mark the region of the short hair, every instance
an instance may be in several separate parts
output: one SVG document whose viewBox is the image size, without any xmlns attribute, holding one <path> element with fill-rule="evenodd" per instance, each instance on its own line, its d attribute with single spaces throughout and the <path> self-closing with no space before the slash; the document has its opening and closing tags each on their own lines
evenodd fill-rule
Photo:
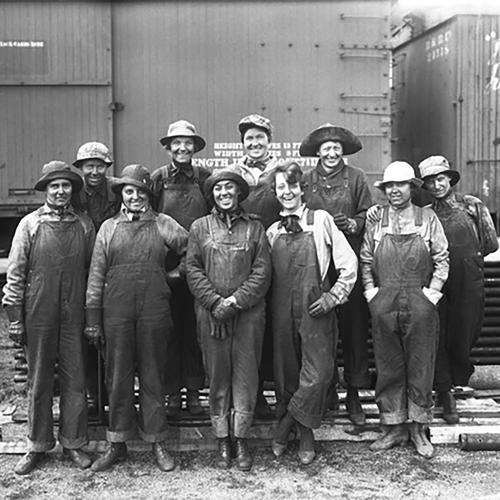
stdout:
<svg viewBox="0 0 500 500">
<path fill-rule="evenodd" d="M 303 173 L 299 164 L 296 160 L 292 159 L 288 159 L 283 162 L 279 164 L 274 170 L 272 176 L 272 189 L 275 190 L 276 186 L 276 175 L 279 173 L 283 173 L 287 182 L 290 184 L 300 183 L 301 188 L 304 186 L 302 179 Z"/>
</svg>

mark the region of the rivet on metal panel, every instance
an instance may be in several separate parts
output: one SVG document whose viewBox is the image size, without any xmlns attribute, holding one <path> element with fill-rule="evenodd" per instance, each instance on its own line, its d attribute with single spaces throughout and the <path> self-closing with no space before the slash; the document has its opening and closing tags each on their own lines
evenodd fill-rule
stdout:
<svg viewBox="0 0 500 500">
<path fill-rule="evenodd" d="M 290 48 L 293 47 L 293 43 L 288 43 L 288 47 Z"/>
<path fill-rule="evenodd" d="M 314 46 L 315 48 L 319 48 L 320 45 L 317 43 L 315 43 Z"/>
<path fill-rule="evenodd" d="M 313 110 L 317 112 L 318 110 L 319 112 L 319 107 L 314 107 Z"/>
<path fill-rule="evenodd" d="M 342 42 L 340 42 L 339 45 L 340 48 L 344 48 L 345 46 L 346 45 Z"/>
<path fill-rule="evenodd" d="M 266 106 L 261 106 L 261 110 L 264 111 L 266 110 Z"/>
<path fill-rule="evenodd" d="M 260 46 L 263 47 L 266 45 L 265 42 L 260 42 Z"/>
<path fill-rule="evenodd" d="M 290 112 L 292 111 L 292 107 L 287 107 L 287 111 Z"/>
</svg>

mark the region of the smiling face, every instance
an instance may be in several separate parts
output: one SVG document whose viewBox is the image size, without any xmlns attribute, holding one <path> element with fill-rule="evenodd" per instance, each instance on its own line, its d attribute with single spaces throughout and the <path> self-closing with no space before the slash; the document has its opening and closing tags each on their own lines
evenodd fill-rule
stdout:
<svg viewBox="0 0 500 500">
<path fill-rule="evenodd" d="M 451 190 L 451 177 L 444 173 L 439 174 L 427 177 L 424 180 L 424 184 L 426 188 L 432 196 L 439 199 L 444 197 L 448 195 Z"/>
<path fill-rule="evenodd" d="M 395 208 L 404 208 L 409 205 L 411 197 L 411 186 L 410 182 L 405 181 L 403 182 L 389 182 L 385 183 L 384 190 L 388 200 L 391 205 Z"/>
<path fill-rule="evenodd" d="M 333 169 L 337 167 L 341 160 L 343 155 L 343 147 L 341 143 L 337 141 L 326 141 L 320 145 L 318 153 L 322 166 L 327 169 Z"/>
<path fill-rule="evenodd" d="M 221 180 L 214 185 L 213 190 L 213 195 L 214 201 L 218 208 L 223 211 L 231 211 L 235 209 L 238 205 L 238 200 L 240 192 L 239 188 L 236 183 L 230 180 Z"/>
<path fill-rule="evenodd" d="M 100 185 L 104 182 L 108 165 L 103 161 L 99 159 L 88 159 L 81 162 L 81 168 L 84 179 L 86 185 L 91 187 L 95 187 Z"/>
<path fill-rule="evenodd" d="M 123 186 L 121 193 L 123 202 L 127 209 L 131 212 L 138 212 L 143 210 L 149 206 L 149 197 L 148 193 L 141 189 L 133 185 L 127 184 Z"/>
<path fill-rule="evenodd" d="M 269 146 L 269 137 L 263 129 L 256 127 L 247 129 L 243 137 L 243 146 L 245 154 L 250 158 L 255 161 L 264 159 L 267 155 Z"/>
<path fill-rule="evenodd" d="M 174 137 L 167 148 L 170 152 L 171 155 L 174 162 L 181 165 L 186 164 L 190 164 L 194 153 L 195 145 L 193 139 L 188 137 L 184 137 Z"/>
<path fill-rule="evenodd" d="M 53 206 L 58 207 L 64 207 L 68 205 L 71 199 L 72 193 L 72 185 L 70 181 L 66 179 L 55 179 L 47 184 L 46 189 L 46 199 L 47 203 Z"/>
<path fill-rule="evenodd" d="M 275 177 L 275 190 L 276 196 L 282 207 L 285 212 L 291 213 L 298 209 L 301 206 L 302 202 L 303 191 L 300 182 L 291 183 L 287 181 L 287 177 L 285 172 L 278 172 Z"/>
</svg>

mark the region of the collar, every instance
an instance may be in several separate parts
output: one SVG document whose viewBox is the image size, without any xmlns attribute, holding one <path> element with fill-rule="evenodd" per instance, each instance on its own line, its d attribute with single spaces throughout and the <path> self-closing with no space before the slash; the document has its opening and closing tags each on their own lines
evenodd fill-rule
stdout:
<svg viewBox="0 0 500 500">
<path fill-rule="evenodd" d="M 71 204 L 68 205 L 59 209 L 49 206 L 46 201 L 43 206 L 39 208 L 41 214 L 49 214 L 58 216 L 62 218 L 63 217 L 67 215 L 72 215 L 76 216 L 76 214 L 75 210 Z"/>
<path fill-rule="evenodd" d="M 194 174 L 192 163 L 191 163 L 187 165 L 181 165 L 183 166 L 177 165 L 173 160 L 169 167 L 169 172 L 172 177 L 176 177 L 176 176 L 181 174 L 184 175 L 189 178 L 192 178 Z"/>
<path fill-rule="evenodd" d="M 231 228 L 237 220 L 241 219 L 246 221 L 251 220 L 249 216 L 242 207 L 239 206 L 237 209 L 231 212 L 225 212 L 218 210 L 216 205 L 212 208 L 211 213 L 214 215 Z"/>
<path fill-rule="evenodd" d="M 246 154 L 243 158 L 243 162 L 246 167 L 251 168 L 257 168 L 263 171 L 267 168 L 274 158 L 271 153 L 268 152 L 265 158 L 264 158 L 260 160 L 253 160 L 247 155 Z"/>
<path fill-rule="evenodd" d="M 319 159 L 317 164 L 316 169 L 318 173 L 321 177 L 325 177 L 329 178 L 334 177 L 341 173 L 344 169 L 345 165 L 345 162 L 341 159 L 336 169 L 332 171 L 328 172 L 322 165 L 320 160 Z"/>
<path fill-rule="evenodd" d="M 306 208 L 306 204 L 304 202 L 302 205 L 298 207 L 295 211 L 291 212 L 281 210 L 279 215 L 282 217 L 285 217 L 289 215 L 295 215 L 299 217 L 299 219 L 301 219 L 303 215 Z"/>
</svg>

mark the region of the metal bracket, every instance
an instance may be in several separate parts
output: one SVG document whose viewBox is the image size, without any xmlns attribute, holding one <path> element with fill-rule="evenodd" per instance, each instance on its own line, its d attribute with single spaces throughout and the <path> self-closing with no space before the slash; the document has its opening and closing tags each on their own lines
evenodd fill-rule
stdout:
<svg viewBox="0 0 500 500">
<path fill-rule="evenodd" d="M 386 16 L 363 16 L 347 15 L 341 12 L 339 16 L 341 20 L 350 20 L 367 19 L 371 19 L 388 21 L 389 17 L 390 16 L 384 15 Z"/>
<path fill-rule="evenodd" d="M 366 54 L 360 53 L 358 54 L 354 53 L 350 53 L 340 52 L 338 56 L 342 59 L 347 58 L 371 58 L 382 59 L 387 60 L 389 56 L 386 52 L 379 54 Z"/>
<path fill-rule="evenodd" d="M 360 98 L 382 98 L 384 99 L 388 97 L 388 92 L 384 92 L 380 94 L 349 94 L 342 92 L 338 95 L 341 99 Z"/>
<path fill-rule="evenodd" d="M 386 116 L 390 116 L 390 112 L 378 112 L 378 106 L 371 109 L 367 107 L 360 109 L 356 107 L 348 108 L 344 108 L 342 107 L 338 109 L 341 113 L 352 114 L 365 115 Z M 386 107 L 382 107 L 380 111 L 386 111 Z"/>
</svg>

